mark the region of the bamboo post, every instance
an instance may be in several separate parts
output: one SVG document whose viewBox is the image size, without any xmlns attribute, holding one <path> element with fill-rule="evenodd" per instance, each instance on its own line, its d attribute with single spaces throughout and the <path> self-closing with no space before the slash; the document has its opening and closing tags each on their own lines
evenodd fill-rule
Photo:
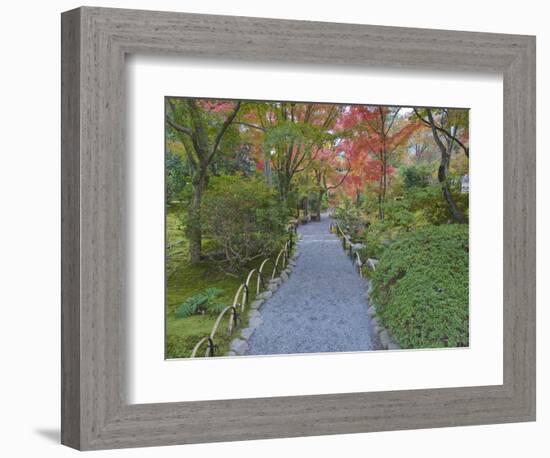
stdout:
<svg viewBox="0 0 550 458">
<path fill-rule="evenodd" d="M 266 258 L 262 263 L 258 271 L 257 286 L 257 295 L 261 291 L 261 287 L 265 287 L 265 278 L 263 273 L 263 269 L 265 265 L 270 259 L 271 258 Z"/>
</svg>

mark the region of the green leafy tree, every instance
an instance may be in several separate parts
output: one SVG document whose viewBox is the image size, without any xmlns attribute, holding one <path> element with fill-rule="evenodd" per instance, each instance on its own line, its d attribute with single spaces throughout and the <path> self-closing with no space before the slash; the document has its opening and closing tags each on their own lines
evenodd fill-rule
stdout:
<svg viewBox="0 0 550 458">
<path fill-rule="evenodd" d="M 334 135 L 331 130 L 342 108 L 331 104 L 300 103 L 290 102 L 267 102 L 248 109 L 245 116 L 250 122 L 240 122 L 244 127 L 262 135 L 256 135 L 256 141 L 261 141 L 261 150 L 263 154 L 263 167 L 267 183 L 276 185 L 282 200 L 286 202 L 292 190 L 295 175 L 306 170 L 311 160 L 315 157 L 315 153 L 324 143 L 333 139 Z"/>
<path fill-rule="evenodd" d="M 166 117 L 167 128 L 173 131 L 183 145 L 186 155 L 193 189 L 191 201 L 188 207 L 187 229 L 189 240 L 189 251 L 191 263 L 196 263 L 200 261 L 202 248 L 201 210 L 202 197 L 208 185 L 209 169 L 230 126 L 233 122 L 241 106 L 241 102 L 226 102 L 199 100 L 191 98 L 167 98 Z"/>
</svg>

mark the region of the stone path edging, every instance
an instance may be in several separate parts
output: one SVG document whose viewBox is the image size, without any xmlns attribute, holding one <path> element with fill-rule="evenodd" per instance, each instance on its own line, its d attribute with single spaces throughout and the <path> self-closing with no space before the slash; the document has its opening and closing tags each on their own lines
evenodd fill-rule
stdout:
<svg viewBox="0 0 550 458">
<path fill-rule="evenodd" d="M 372 281 L 369 280 L 369 285 L 366 293 L 366 297 L 369 302 L 370 306 L 367 310 L 367 313 L 371 321 L 371 323 L 376 334 L 378 335 L 380 343 L 383 349 L 392 350 L 397 350 L 401 348 L 397 342 L 395 342 L 389 330 L 382 325 L 379 318 L 377 316 L 376 305 L 374 305 L 370 296 L 372 289 Z"/>
<path fill-rule="evenodd" d="M 249 305 L 248 318 L 249 318 L 248 327 L 241 329 L 238 337 L 233 340 L 230 345 L 230 349 L 225 356 L 239 356 L 245 354 L 248 349 L 248 342 L 256 330 L 263 322 L 261 315 L 260 310 L 265 301 L 271 298 L 276 292 L 282 284 L 288 280 L 296 265 L 296 260 L 299 256 L 299 251 L 295 248 L 288 262 L 286 267 L 280 274 L 280 276 L 270 280 L 268 284 L 267 289 L 255 297 L 254 301 Z"/>
<path fill-rule="evenodd" d="M 330 232 L 330 218 L 324 213 L 320 221 L 308 223 L 297 228 L 300 239 L 296 246 L 299 256 L 296 260 L 296 265 L 288 281 L 284 282 L 274 296 L 264 302 L 261 308 L 263 322 L 256 330 L 249 340 L 245 355 L 275 355 L 369 351 L 380 349 L 378 337 L 374 332 L 367 314 L 368 302 L 364 299 L 368 283 L 360 277 L 347 255 L 341 248 L 341 242 L 336 235 Z"/>
<path fill-rule="evenodd" d="M 367 314 L 370 320 L 373 329 L 379 340 L 382 349 L 387 350 L 397 350 L 401 348 L 397 342 L 393 338 L 389 330 L 382 325 L 380 320 L 376 314 L 376 307 L 373 303 L 370 294 L 372 290 L 372 281 L 369 280 L 366 294 L 365 294 L 367 302 L 370 306 L 367 310 Z M 365 263 L 369 270 L 374 271 L 379 263 L 379 259 L 368 258 Z M 350 237 L 342 232 L 345 236 Z"/>
</svg>

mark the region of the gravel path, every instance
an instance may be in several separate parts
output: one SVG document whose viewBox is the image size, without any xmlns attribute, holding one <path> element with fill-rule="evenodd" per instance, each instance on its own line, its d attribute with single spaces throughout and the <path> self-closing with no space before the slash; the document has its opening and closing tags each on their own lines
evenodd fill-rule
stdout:
<svg viewBox="0 0 550 458">
<path fill-rule="evenodd" d="M 265 302 L 261 309 L 263 323 L 258 327 L 248 342 L 249 348 L 246 354 L 255 355 L 320 352 L 359 351 L 378 349 L 378 344 L 366 312 L 368 305 L 364 295 L 368 284 L 356 272 L 350 260 L 345 253 L 338 238 L 329 232 L 330 218 L 324 214 L 321 222 L 311 222 L 298 228 L 302 238 L 298 243 L 299 256 L 294 270 L 287 281 L 281 285 L 272 298 Z"/>
</svg>

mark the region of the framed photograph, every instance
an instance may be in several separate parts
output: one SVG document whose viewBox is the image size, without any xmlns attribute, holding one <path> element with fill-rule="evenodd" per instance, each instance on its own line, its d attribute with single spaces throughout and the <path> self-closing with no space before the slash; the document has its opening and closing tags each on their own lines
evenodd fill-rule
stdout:
<svg viewBox="0 0 550 458">
<path fill-rule="evenodd" d="M 409 349 L 469 347 L 469 110 L 465 108 L 432 108 L 375 105 L 166 97 L 165 208 L 166 358 L 291 354 Z M 203 147 L 199 145 L 201 132 L 207 132 Z"/>
<path fill-rule="evenodd" d="M 62 14 L 62 444 L 84 450 L 529 421 L 535 420 L 535 37 L 525 36 L 83 7 Z"/>
</svg>

